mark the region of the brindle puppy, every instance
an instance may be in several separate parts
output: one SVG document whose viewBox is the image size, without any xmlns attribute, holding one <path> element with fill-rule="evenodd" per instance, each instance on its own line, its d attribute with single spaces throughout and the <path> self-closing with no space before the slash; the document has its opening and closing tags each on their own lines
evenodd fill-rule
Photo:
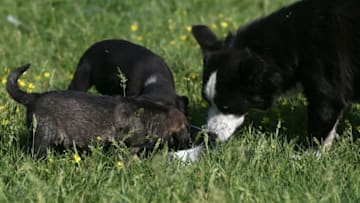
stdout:
<svg viewBox="0 0 360 203">
<path fill-rule="evenodd" d="M 131 150 L 138 152 L 143 150 L 150 151 L 158 144 L 160 148 L 167 144 L 172 149 L 176 150 L 188 148 L 191 142 L 190 133 L 190 126 L 184 114 L 172 105 L 160 105 L 144 99 L 140 97 L 121 97 L 99 96 L 77 91 L 53 91 L 42 93 L 27 93 L 21 90 L 17 85 L 17 81 L 21 74 L 27 70 L 30 65 L 25 65 L 10 73 L 6 87 L 9 94 L 14 100 L 26 106 L 27 110 L 27 124 L 29 128 L 31 146 L 36 155 L 45 155 L 47 148 L 56 148 L 61 147 L 68 148 L 74 145 L 81 149 L 87 149 L 89 145 L 93 141 L 99 136 L 105 144 L 112 140 L 124 142 Z"/>
</svg>

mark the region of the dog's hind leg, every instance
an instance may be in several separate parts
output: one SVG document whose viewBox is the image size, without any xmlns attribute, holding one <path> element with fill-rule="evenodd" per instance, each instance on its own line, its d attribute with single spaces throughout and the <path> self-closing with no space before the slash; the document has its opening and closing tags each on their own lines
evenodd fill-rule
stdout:
<svg viewBox="0 0 360 203">
<path fill-rule="evenodd" d="M 82 91 L 86 91 L 90 88 L 92 84 L 91 77 L 91 67 L 90 63 L 86 60 L 80 60 L 80 61 L 77 68 L 71 83 L 68 88 L 70 90 Z"/>
<path fill-rule="evenodd" d="M 32 156 L 40 158 L 46 156 L 47 150 L 54 147 L 55 146 L 63 143 L 63 140 L 66 135 L 63 133 L 58 133 L 61 132 L 56 124 L 49 119 L 45 117 L 35 117 L 35 115 L 34 115 L 30 126 L 30 130 L 29 143 L 31 147 L 31 152 Z"/>
</svg>

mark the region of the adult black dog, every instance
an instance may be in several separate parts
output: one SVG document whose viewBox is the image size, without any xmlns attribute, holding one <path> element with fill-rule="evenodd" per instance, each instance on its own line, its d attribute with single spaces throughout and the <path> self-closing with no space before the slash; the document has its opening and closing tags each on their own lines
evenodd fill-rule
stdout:
<svg viewBox="0 0 360 203">
<path fill-rule="evenodd" d="M 45 155 L 47 149 L 52 148 L 69 148 L 75 145 L 80 149 L 87 149 L 90 144 L 100 138 L 102 142 L 106 145 L 113 141 L 121 141 L 127 145 L 133 152 L 151 151 L 158 145 L 160 148 L 167 144 L 169 148 L 177 150 L 191 147 L 191 138 L 190 127 L 184 114 L 172 105 L 161 105 L 140 97 L 127 97 L 99 96 L 77 91 L 54 91 L 42 93 L 27 93 L 21 90 L 17 85 L 17 81 L 21 74 L 29 68 L 29 65 L 25 65 L 11 72 L 8 78 L 6 87 L 9 94 L 13 99 L 27 107 L 27 123 L 30 132 L 29 141 L 32 145 L 31 147 L 34 153 L 39 156 Z"/>
<path fill-rule="evenodd" d="M 207 129 L 218 134 L 220 140 L 226 140 L 242 123 L 247 112 L 252 109 L 269 109 L 278 96 L 299 84 L 303 87 L 304 94 L 308 101 L 308 132 L 312 146 L 318 141 L 326 148 L 330 147 L 335 136 L 336 126 L 345 108 L 351 100 L 359 100 L 360 94 L 360 0 L 303 0 L 281 9 L 240 29 L 234 34 L 230 34 L 223 40 L 218 39 L 214 33 L 207 27 L 201 25 L 192 27 L 192 33 L 202 49 L 204 62 L 202 95 L 211 105 L 208 116 Z"/>
<path fill-rule="evenodd" d="M 141 95 L 142 97 L 159 103 L 177 106 L 177 108 L 186 114 L 188 99 L 184 96 L 179 96 L 176 94 L 173 76 L 169 68 L 162 58 L 144 47 L 132 43 L 124 40 L 111 39 L 100 41 L 94 44 L 87 49 L 79 61 L 74 77 L 69 86 L 68 90 L 87 91 L 93 84 L 100 93 L 108 95 L 137 96 Z M 120 73 L 124 76 L 127 81 L 120 81 Z"/>
</svg>

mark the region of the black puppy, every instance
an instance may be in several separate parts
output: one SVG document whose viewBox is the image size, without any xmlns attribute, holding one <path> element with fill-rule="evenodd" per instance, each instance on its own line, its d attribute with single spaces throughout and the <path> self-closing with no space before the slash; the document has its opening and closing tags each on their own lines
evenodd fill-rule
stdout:
<svg viewBox="0 0 360 203">
<path fill-rule="evenodd" d="M 218 134 L 221 140 L 226 140 L 242 122 L 247 112 L 252 109 L 268 109 L 279 95 L 299 84 L 303 87 L 304 94 L 308 101 L 308 132 L 312 146 L 319 141 L 325 148 L 330 147 L 335 135 L 336 126 L 345 108 L 351 100 L 360 100 L 360 0 L 304 0 L 279 10 L 240 29 L 234 35 L 230 33 L 225 40 L 221 40 L 206 26 L 193 26 L 192 33 L 202 49 L 204 59 L 203 82 L 203 96 L 211 105 L 207 122 L 207 128 Z"/>
<path fill-rule="evenodd" d="M 81 149 L 86 149 L 92 141 L 96 141 L 98 136 L 106 144 L 112 140 L 119 141 L 123 141 L 131 150 L 136 152 L 144 150 L 151 151 L 158 143 L 160 148 L 166 144 L 171 148 L 176 150 L 188 148 L 191 142 L 190 133 L 190 127 L 184 114 L 172 105 L 161 105 L 136 97 L 124 97 L 98 96 L 87 93 L 76 91 L 54 91 L 43 93 L 27 93 L 18 88 L 17 81 L 21 74 L 29 68 L 29 65 L 24 65 L 9 74 L 6 88 L 9 94 L 13 99 L 27 107 L 27 124 L 30 130 L 30 143 L 32 143 L 32 148 L 36 155 L 44 155 L 46 149 L 62 147 L 67 148 L 75 145 Z"/>
<path fill-rule="evenodd" d="M 137 45 L 124 40 L 116 40 L 114 39 L 101 41 L 96 43 L 86 50 L 79 62 L 73 79 L 68 89 L 70 90 L 87 91 L 93 84 L 100 93 L 108 95 L 112 95 L 141 96 L 153 101 L 176 106 L 185 113 L 187 108 L 188 100 L 185 96 L 180 96 L 176 95 L 173 76 L 170 70 L 162 58 L 142 46 Z M 127 80 L 122 88 L 119 75 L 121 71 Z M 125 93 L 123 88 L 125 88 Z"/>
</svg>

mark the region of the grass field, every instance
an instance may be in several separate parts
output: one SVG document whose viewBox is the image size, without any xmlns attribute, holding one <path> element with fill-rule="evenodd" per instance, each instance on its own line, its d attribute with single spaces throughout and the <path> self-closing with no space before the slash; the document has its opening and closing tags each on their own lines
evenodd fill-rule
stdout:
<svg viewBox="0 0 360 203">
<path fill-rule="evenodd" d="M 92 152 L 79 156 L 73 151 L 58 155 L 50 153 L 46 160 L 34 160 L 25 150 L 27 131 L 25 124 L 25 109 L 9 98 L 5 90 L 6 77 L 11 70 L 25 63 L 31 63 L 32 67 L 20 81 L 22 88 L 28 91 L 41 92 L 67 88 L 79 58 L 90 45 L 99 40 L 110 38 L 119 38 L 126 39 L 147 47 L 164 58 L 173 71 L 178 92 L 190 98 L 189 118 L 193 124 L 203 125 L 206 118 L 206 107 L 201 99 L 201 56 L 199 48 L 189 32 L 189 26 L 196 24 L 207 24 L 220 36 L 294 1 L 291 0 L 218 0 L 160 1 L 125 0 L 117 1 L 81 0 L 77 1 L 55 0 L 42 1 L 2 0 L 0 4 L 0 80 L 0 202 L 360 202 L 360 106 L 356 105 L 349 107 L 338 129 L 339 137 L 336 141 L 332 150 L 319 159 L 306 151 L 306 100 L 296 92 L 293 97 L 281 98 L 276 106 L 266 113 L 251 112 L 243 125 L 230 141 L 226 142 L 204 152 L 199 162 L 189 165 L 185 165 L 177 161 L 168 161 L 164 150 L 148 158 L 130 156 L 124 148 L 117 147 L 105 152 L 98 146 L 92 147 Z"/>
</svg>

